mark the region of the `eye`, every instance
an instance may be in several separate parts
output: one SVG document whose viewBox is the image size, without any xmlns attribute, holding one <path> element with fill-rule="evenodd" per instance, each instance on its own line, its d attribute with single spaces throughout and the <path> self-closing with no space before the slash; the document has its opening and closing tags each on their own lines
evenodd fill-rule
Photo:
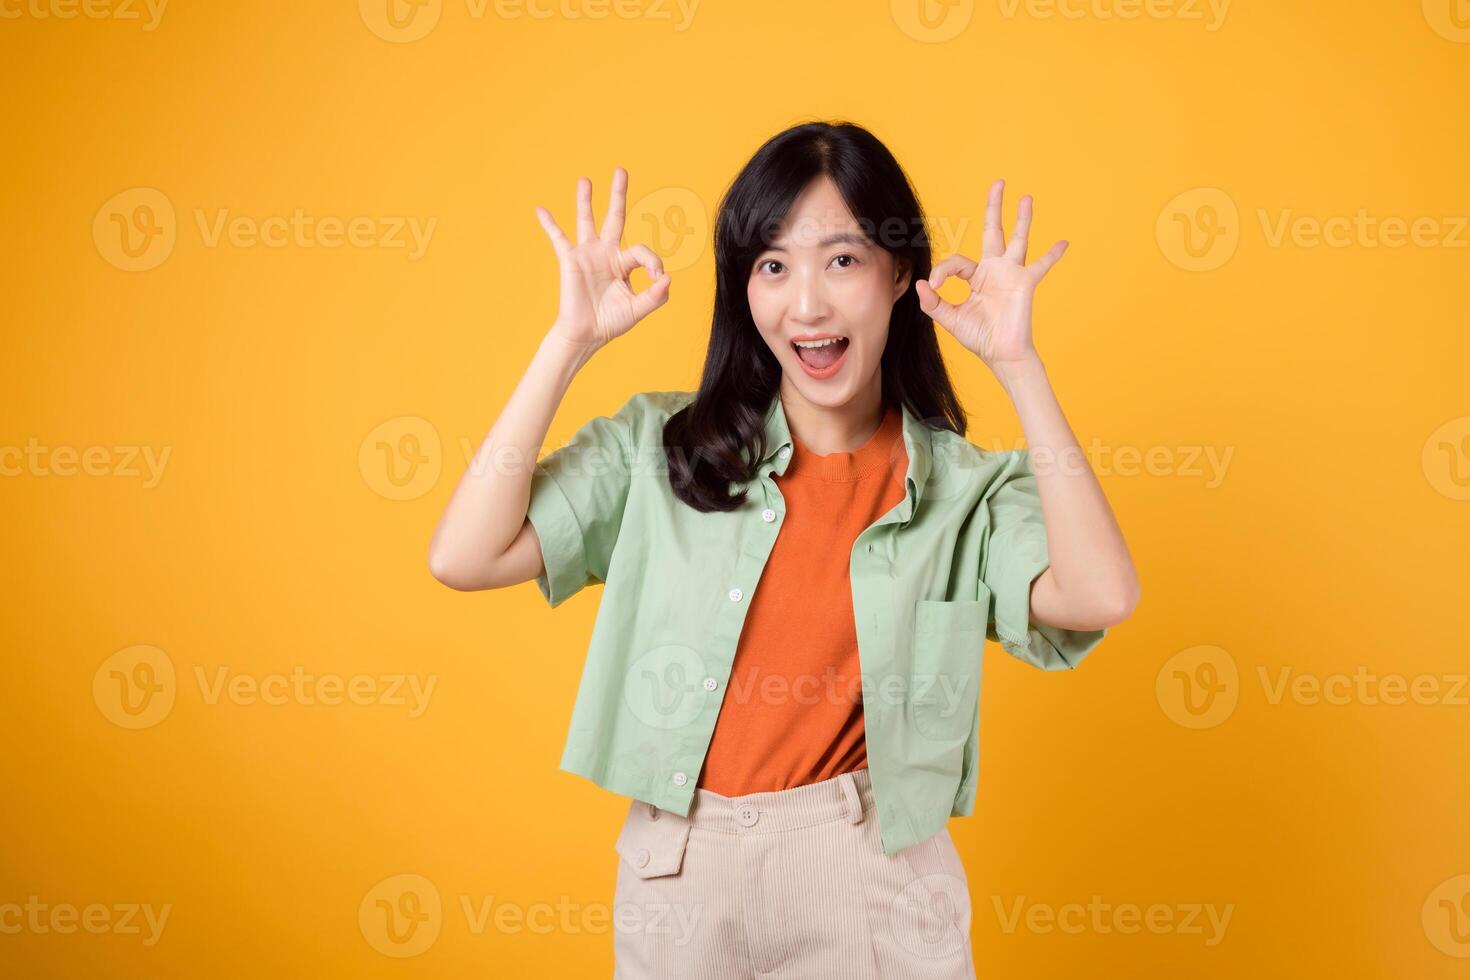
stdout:
<svg viewBox="0 0 1470 980">
<path fill-rule="evenodd" d="M 779 268 L 782 264 L 777 260 L 771 259 L 773 260 L 765 260 L 759 263 L 758 264 L 757 269 L 759 270 L 768 265 L 774 265 L 778 267 L 777 272 L 779 272 Z"/>
<path fill-rule="evenodd" d="M 843 253 L 833 258 L 833 263 L 843 259 L 848 259 L 853 265 L 858 261 L 856 257 L 848 253 Z M 840 266 L 840 268 L 848 268 L 852 267 L 851 264 Z"/>
</svg>

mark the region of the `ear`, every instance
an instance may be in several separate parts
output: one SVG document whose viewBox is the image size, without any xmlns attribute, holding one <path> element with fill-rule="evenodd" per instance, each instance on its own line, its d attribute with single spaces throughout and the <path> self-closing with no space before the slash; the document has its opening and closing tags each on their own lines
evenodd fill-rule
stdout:
<svg viewBox="0 0 1470 980">
<path fill-rule="evenodd" d="M 906 258 L 898 258 L 895 262 L 894 285 L 894 297 L 895 301 L 906 292 L 910 284 L 910 276 L 912 269 L 912 262 Z"/>
</svg>

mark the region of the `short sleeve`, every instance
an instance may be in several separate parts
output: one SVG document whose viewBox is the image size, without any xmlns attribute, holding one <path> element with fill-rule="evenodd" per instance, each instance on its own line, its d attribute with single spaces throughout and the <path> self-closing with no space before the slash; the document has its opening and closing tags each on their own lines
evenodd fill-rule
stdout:
<svg viewBox="0 0 1470 980">
<path fill-rule="evenodd" d="M 985 499 L 990 519 L 990 532 L 982 559 L 981 578 L 993 597 L 993 613 L 988 628 L 988 638 L 998 641 L 1008 653 L 1043 670 L 1073 669 L 1104 637 L 1107 629 L 1084 631 L 1064 629 L 1033 621 L 1030 610 L 1030 593 L 1033 581 L 1050 565 L 1041 503 L 1028 449 L 1019 449 L 1000 454 L 1005 457 L 998 484 Z"/>
<path fill-rule="evenodd" d="M 545 569 L 534 581 L 552 609 L 593 581 L 605 581 L 621 525 L 631 482 L 633 451 L 633 423 L 639 397 L 635 394 L 613 416 L 598 416 L 585 423 L 566 444 L 539 460 L 531 479 L 527 516 L 540 542 Z"/>
</svg>

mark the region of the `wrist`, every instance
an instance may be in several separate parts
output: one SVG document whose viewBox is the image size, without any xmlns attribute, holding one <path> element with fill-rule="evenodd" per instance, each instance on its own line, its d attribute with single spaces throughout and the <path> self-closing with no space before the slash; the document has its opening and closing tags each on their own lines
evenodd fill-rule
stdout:
<svg viewBox="0 0 1470 980">
<path fill-rule="evenodd" d="M 565 335 L 557 324 L 554 324 L 540 342 L 540 348 L 543 353 L 568 367 L 574 372 L 584 366 L 603 345 L 593 342 L 582 342 L 571 339 Z"/>
<path fill-rule="evenodd" d="M 1013 399 L 1019 390 L 1026 386 L 1038 383 L 1047 384 L 1046 369 L 1038 354 L 1033 354 L 1024 358 L 999 362 L 991 365 L 992 370 L 1002 387 Z"/>
</svg>

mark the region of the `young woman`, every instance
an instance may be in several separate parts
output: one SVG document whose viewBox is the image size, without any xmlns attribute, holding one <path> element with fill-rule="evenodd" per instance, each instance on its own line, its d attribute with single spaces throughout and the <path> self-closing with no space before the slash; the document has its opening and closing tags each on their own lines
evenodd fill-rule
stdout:
<svg viewBox="0 0 1470 980">
<path fill-rule="evenodd" d="M 1140 587 L 1127 548 L 1101 489 L 1059 407 L 1031 334 L 1032 295 L 1067 243 L 1027 263 L 1031 200 L 1023 196 L 1009 241 L 1001 228 L 1002 181 L 990 187 L 979 261 L 957 254 L 932 267 L 923 214 L 901 167 L 875 136 L 855 125 L 812 122 L 779 133 L 759 149 L 722 198 L 715 227 L 716 292 L 709 346 L 698 391 L 640 391 L 537 464 L 536 455 L 566 389 L 589 358 L 667 300 L 671 279 L 647 245 L 622 246 L 627 173 L 618 167 L 600 233 L 594 223 L 589 179 L 578 180 L 576 242 L 536 209 L 561 265 L 559 313 L 445 510 L 430 548 L 432 574 L 457 590 L 498 588 L 533 579 L 552 608 L 591 582 L 605 583 L 561 765 L 631 799 L 619 838 L 614 907 L 616 976 L 627 978 L 973 978 L 968 882 L 945 821 L 973 811 L 977 780 L 979 678 L 984 638 L 1041 669 L 1070 669 L 1135 608 Z M 990 453 L 965 441 L 966 420 L 938 349 L 935 320 L 991 369 L 1017 410 L 1029 449 Z M 935 292 L 951 274 L 968 281 L 969 298 L 953 306 Z M 628 284 L 637 265 L 653 278 L 641 293 Z"/>
</svg>

